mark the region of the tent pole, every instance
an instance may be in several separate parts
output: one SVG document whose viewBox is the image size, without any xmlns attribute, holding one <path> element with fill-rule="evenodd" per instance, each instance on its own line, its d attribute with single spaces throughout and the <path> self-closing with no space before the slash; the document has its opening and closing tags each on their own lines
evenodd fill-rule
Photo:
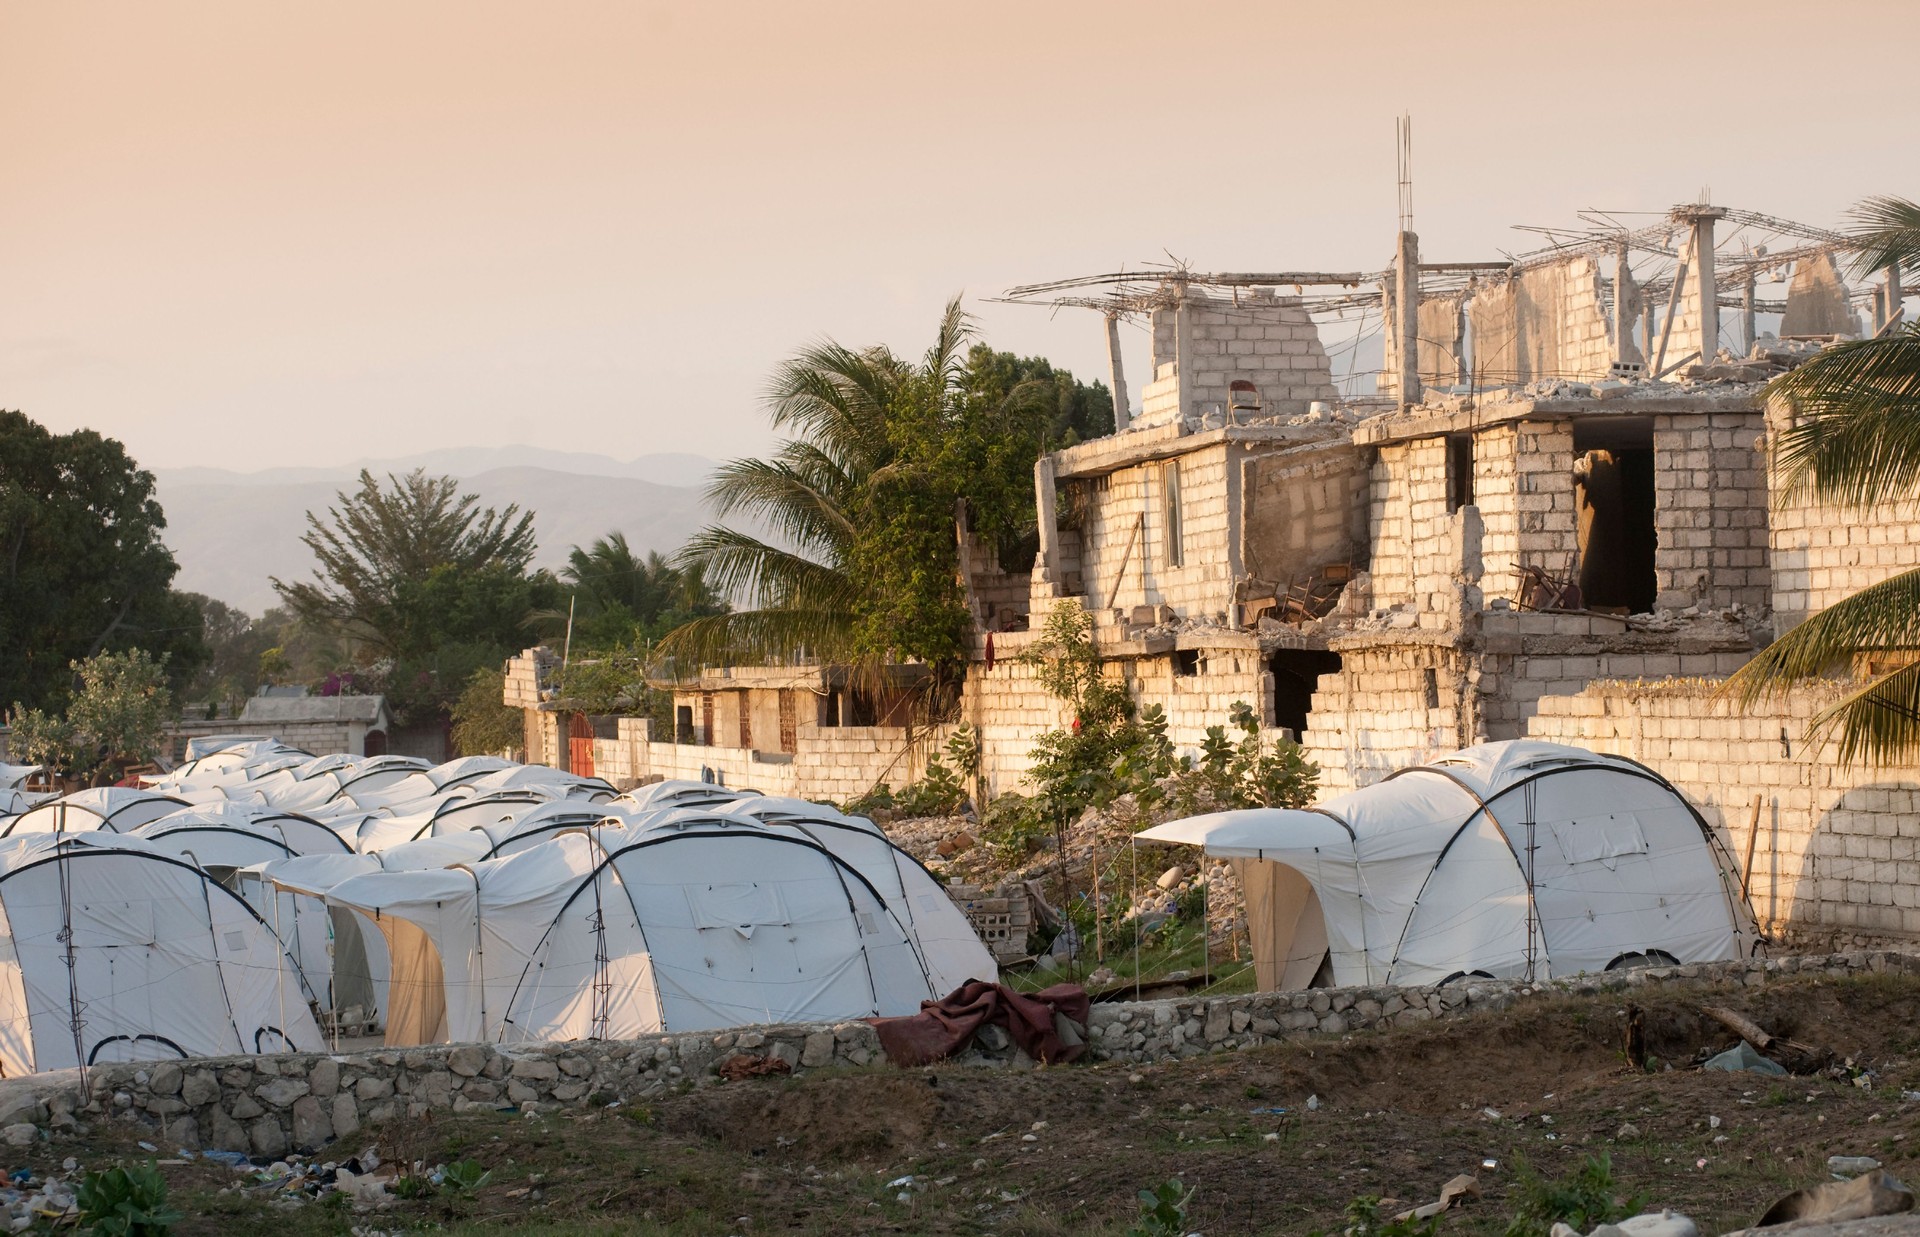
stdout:
<svg viewBox="0 0 1920 1237">
<path fill-rule="evenodd" d="M 1130 909 L 1134 911 L 1132 915 L 1133 929 L 1133 957 L 1135 977 L 1135 1001 L 1140 999 L 1141 984 L 1140 977 L 1141 928 L 1140 917 L 1137 911 L 1138 901 L 1138 853 L 1137 836 L 1130 838 L 1132 866 L 1130 897 Z"/>
<path fill-rule="evenodd" d="M 1211 986 L 1210 965 L 1210 897 L 1211 887 L 1210 872 L 1207 865 L 1207 856 L 1203 846 L 1201 854 L 1200 867 L 1202 883 L 1203 907 L 1202 940 L 1203 989 Z"/>
</svg>

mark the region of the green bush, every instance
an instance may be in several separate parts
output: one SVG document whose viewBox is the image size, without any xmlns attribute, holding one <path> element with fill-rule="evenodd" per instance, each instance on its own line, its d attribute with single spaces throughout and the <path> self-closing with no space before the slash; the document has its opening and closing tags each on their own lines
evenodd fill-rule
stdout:
<svg viewBox="0 0 1920 1237">
<path fill-rule="evenodd" d="M 1186 1230 L 1185 1212 L 1193 1193 L 1176 1178 L 1150 1190 L 1140 1190 L 1137 1195 L 1141 1213 L 1137 1221 L 1127 1232 L 1126 1237 L 1184 1237 Z"/>
<path fill-rule="evenodd" d="M 164 1237 L 183 1216 L 167 1206 L 168 1185 L 155 1166 L 149 1162 L 85 1173 L 76 1191 L 80 1229 L 105 1237 Z"/>
<path fill-rule="evenodd" d="M 1598 1157 L 1588 1157 L 1577 1171 L 1558 1181 L 1549 1181 L 1522 1157 L 1515 1156 L 1515 1175 L 1510 1197 L 1515 1208 L 1505 1231 L 1506 1237 L 1544 1237 L 1556 1223 L 1565 1223 L 1583 1232 L 1604 1223 L 1612 1223 L 1640 1213 L 1646 1201 L 1644 1194 L 1618 1198 L 1609 1155 L 1603 1151 Z"/>
</svg>

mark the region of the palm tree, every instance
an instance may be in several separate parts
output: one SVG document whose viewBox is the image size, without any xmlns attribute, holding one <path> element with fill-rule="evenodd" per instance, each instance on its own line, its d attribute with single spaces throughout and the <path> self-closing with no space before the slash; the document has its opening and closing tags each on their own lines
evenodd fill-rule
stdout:
<svg viewBox="0 0 1920 1237">
<path fill-rule="evenodd" d="M 1875 338 L 1836 345 L 1772 382 L 1766 394 L 1791 400 L 1799 414 L 1774 448 L 1780 501 L 1811 500 L 1858 512 L 1912 501 L 1920 495 L 1920 327 L 1907 326 Z M 1841 668 L 1899 661 L 1899 668 L 1873 676 L 1815 717 L 1809 737 L 1837 736 L 1842 762 L 1891 763 L 1920 750 L 1920 569 L 1904 571 L 1856 593 L 1795 626 L 1731 678 L 1723 688 L 1745 705 L 1786 694 L 1794 684 Z M 1854 211 L 1862 271 L 1895 269 L 1920 276 L 1920 205 L 1900 199 L 1876 197 Z"/>
<path fill-rule="evenodd" d="M 765 538 L 725 525 L 710 526 L 689 540 L 676 565 L 704 579 L 716 593 L 741 599 L 744 608 L 695 620 L 678 628 L 663 641 L 661 652 L 701 662 L 780 660 L 804 652 L 829 662 L 853 663 L 873 660 L 858 648 L 857 629 L 866 588 L 854 566 L 862 531 L 869 526 L 872 488 L 901 466 L 906 433 L 938 432 L 939 422 L 956 414 L 970 323 L 957 298 L 946 306 L 932 344 L 918 363 L 909 363 L 882 346 L 855 350 L 830 341 L 806 349 L 777 368 L 766 397 L 773 427 L 790 434 L 769 459 L 738 459 L 721 467 L 708 491 L 720 517 L 746 515 L 768 530 Z"/>
</svg>

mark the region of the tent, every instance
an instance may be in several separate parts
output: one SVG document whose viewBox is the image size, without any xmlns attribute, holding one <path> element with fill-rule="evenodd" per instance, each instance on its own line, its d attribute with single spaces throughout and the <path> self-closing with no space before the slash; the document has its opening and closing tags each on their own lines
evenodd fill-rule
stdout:
<svg viewBox="0 0 1920 1237">
<path fill-rule="evenodd" d="M 1730 862 L 1711 829 L 1674 786 L 1635 761 L 1537 741 L 1517 740 L 1470 747 L 1305 810 L 1265 809 L 1225 812 L 1170 822 L 1140 833 L 1138 840 L 1201 845 L 1209 855 L 1236 860 L 1245 893 L 1259 989 L 1291 990 L 1327 981 L 1340 986 L 1434 984 L 1467 975 L 1542 979 L 1659 961 L 1694 962 L 1747 957 L 1760 939 Z"/>
<path fill-rule="evenodd" d="M 102 831 L 77 834 L 32 834 L 0 843 L 0 1067 L 7 1077 L 98 1062 L 319 1049 L 322 1042 L 297 970 L 259 913 L 202 871 L 137 839 Z"/>
<path fill-rule="evenodd" d="M 329 903 L 351 907 L 379 925 L 393 959 L 387 1042 L 394 1045 L 445 1040 L 510 1042 L 633 1036 L 754 1024 L 905 1014 L 938 995 L 919 942 L 866 877 L 816 842 L 745 819 L 704 816 L 619 830 L 568 831 L 522 852 L 453 869 L 367 872 L 327 889 Z"/>
<path fill-rule="evenodd" d="M 182 799 L 150 790 L 121 787 L 102 787 L 84 789 L 41 802 L 8 822 L 0 836 L 11 837 L 34 833 L 71 833 L 98 830 L 125 832 L 191 805 Z"/>
</svg>

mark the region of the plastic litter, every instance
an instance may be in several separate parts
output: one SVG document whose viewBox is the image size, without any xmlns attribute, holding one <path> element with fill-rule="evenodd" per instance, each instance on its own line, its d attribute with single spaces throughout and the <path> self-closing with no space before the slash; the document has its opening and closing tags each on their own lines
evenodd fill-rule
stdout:
<svg viewBox="0 0 1920 1237">
<path fill-rule="evenodd" d="M 1881 1168 L 1881 1162 L 1871 1156 L 1851 1156 L 1833 1155 L 1827 1159 L 1827 1170 L 1838 1180 L 1850 1179 Z"/>
<path fill-rule="evenodd" d="M 1770 1075 L 1785 1075 L 1789 1072 L 1778 1063 L 1762 1056 L 1744 1041 L 1711 1058 L 1703 1064 L 1702 1069 L 1732 1072 L 1748 1071 Z"/>
</svg>

